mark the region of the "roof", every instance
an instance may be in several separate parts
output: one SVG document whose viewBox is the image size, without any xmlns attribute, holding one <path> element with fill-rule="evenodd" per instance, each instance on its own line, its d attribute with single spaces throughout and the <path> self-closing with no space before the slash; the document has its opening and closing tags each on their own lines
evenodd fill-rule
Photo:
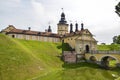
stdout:
<svg viewBox="0 0 120 80">
<path fill-rule="evenodd" d="M 70 37 L 76 35 L 80 35 L 84 34 L 85 31 L 87 31 L 92 37 L 92 33 L 89 33 L 91 32 L 87 29 L 85 29 L 83 30 L 82 30 L 70 33 L 67 33 L 63 36 L 66 37 Z"/>
<path fill-rule="evenodd" d="M 43 32 L 35 31 L 27 30 L 17 29 L 13 29 L 10 31 L 6 33 L 8 34 L 15 33 L 16 34 L 20 34 L 33 35 L 40 36 L 53 37 L 59 38 L 60 36 L 58 34 L 47 32 Z"/>
<path fill-rule="evenodd" d="M 82 38 L 82 36 L 78 36 L 80 37 L 76 38 L 76 40 L 81 40 L 88 41 L 92 41 L 95 42 L 93 41 L 98 42 L 92 37 L 86 37 Z"/>
<path fill-rule="evenodd" d="M 49 32 L 43 32 L 35 31 L 27 30 L 17 29 L 13 26 L 12 25 L 13 28 L 9 30 L 11 31 L 5 33 L 8 34 L 14 34 L 12 33 L 16 34 L 20 34 L 31 35 L 39 36 L 52 37 L 61 38 L 61 35 L 55 33 Z M 70 37 L 78 35 L 83 35 L 81 34 L 89 35 L 93 36 L 89 30 L 87 29 L 83 29 L 85 30 L 82 30 L 70 33 L 66 33 L 63 37 L 62 35 L 63 38 Z M 80 39 L 81 40 L 79 36 L 78 38 L 75 39 Z M 95 41 L 94 37 L 92 40 Z M 12 27 L 10 26 L 10 24 L 8 28 Z M 88 40 L 87 37 L 86 40 Z"/>
</svg>

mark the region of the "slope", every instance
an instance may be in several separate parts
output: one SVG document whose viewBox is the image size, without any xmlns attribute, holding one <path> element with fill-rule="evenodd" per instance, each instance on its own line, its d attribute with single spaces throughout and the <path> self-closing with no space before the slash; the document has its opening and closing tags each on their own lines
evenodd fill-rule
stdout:
<svg viewBox="0 0 120 80">
<path fill-rule="evenodd" d="M 61 68 L 61 66 L 62 62 L 60 61 L 59 54 L 61 53 L 61 49 L 57 48 L 62 44 L 58 43 L 51 43 L 35 41 L 30 41 L 15 39 L 13 39 L 9 37 L 2 34 L 0 34 L 0 80 L 25 80 L 29 78 L 31 78 L 38 75 L 41 75 L 47 72 L 57 69 Z"/>
</svg>

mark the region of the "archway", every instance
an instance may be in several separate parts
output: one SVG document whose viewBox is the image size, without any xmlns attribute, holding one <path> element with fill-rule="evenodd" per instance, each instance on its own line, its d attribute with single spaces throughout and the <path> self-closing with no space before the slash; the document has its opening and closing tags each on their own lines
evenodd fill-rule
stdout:
<svg viewBox="0 0 120 80">
<path fill-rule="evenodd" d="M 89 53 L 89 45 L 86 45 L 85 48 L 85 52 L 88 53 Z"/>
<path fill-rule="evenodd" d="M 103 58 L 102 56 L 101 62 L 101 66 L 103 66 L 103 67 L 108 69 L 111 68 L 116 67 L 117 62 L 116 58 L 115 58 L 111 56 L 104 56 Z"/>
<path fill-rule="evenodd" d="M 89 60 L 93 62 L 96 62 L 97 60 L 95 56 L 90 56 Z"/>
<path fill-rule="evenodd" d="M 12 38 L 15 38 L 15 35 L 12 35 Z"/>
</svg>

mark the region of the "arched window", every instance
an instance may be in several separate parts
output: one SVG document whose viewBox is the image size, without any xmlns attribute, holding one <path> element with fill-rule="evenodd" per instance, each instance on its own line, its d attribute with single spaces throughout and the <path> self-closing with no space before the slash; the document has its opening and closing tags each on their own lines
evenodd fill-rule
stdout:
<svg viewBox="0 0 120 80">
<path fill-rule="evenodd" d="M 12 35 L 12 38 L 15 38 L 15 35 Z"/>
<path fill-rule="evenodd" d="M 85 52 L 88 53 L 89 53 L 89 45 L 86 45 L 85 48 Z"/>
</svg>

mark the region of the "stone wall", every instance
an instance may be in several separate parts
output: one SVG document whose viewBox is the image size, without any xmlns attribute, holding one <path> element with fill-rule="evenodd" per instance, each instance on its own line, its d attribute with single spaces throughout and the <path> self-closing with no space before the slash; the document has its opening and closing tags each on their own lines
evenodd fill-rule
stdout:
<svg viewBox="0 0 120 80">
<path fill-rule="evenodd" d="M 63 58 L 64 62 L 69 63 L 76 63 L 76 59 L 77 61 L 76 57 L 76 53 L 74 52 L 68 51 L 64 51 L 63 56 Z"/>
<path fill-rule="evenodd" d="M 79 35 L 75 35 L 73 36 L 64 38 L 64 43 L 68 43 L 69 44 L 71 48 L 75 49 L 75 40 L 78 36 Z"/>
<path fill-rule="evenodd" d="M 55 42 L 53 43 L 57 42 L 60 42 L 60 38 L 52 37 L 38 36 L 32 35 L 18 34 L 9 34 L 7 35 L 11 37 L 15 38 L 27 40 L 34 40 L 46 42 Z M 14 35 L 14 37 L 12 36 Z"/>
</svg>

